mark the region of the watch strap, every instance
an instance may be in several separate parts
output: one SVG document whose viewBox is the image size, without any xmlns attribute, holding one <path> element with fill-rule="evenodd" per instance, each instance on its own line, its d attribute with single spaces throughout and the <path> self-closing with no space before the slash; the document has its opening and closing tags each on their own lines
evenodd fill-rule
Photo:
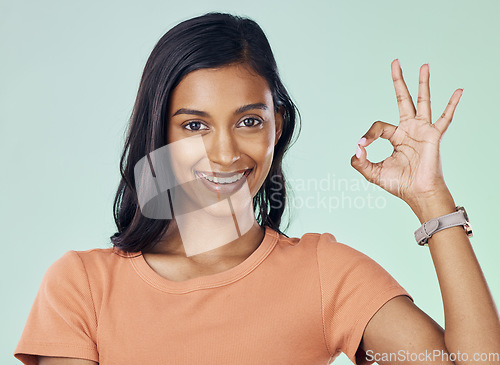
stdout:
<svg viewBox="0 0 500 365">
<path fill-rule="evenodd" d="M 427 244 L 428 239 L 435 233 L 447 228 L 460 225 L 464 226 L 469 227 L 468 217 L 462 207 L 456 207 L 457 211 L 440 217 L 434 218 L 422 224 L 414 233 L 416 241 L 419 245 L 423 245 Z M 467 232 L 468 236 L 469 234 L 468 230 Z"/>
</svg>

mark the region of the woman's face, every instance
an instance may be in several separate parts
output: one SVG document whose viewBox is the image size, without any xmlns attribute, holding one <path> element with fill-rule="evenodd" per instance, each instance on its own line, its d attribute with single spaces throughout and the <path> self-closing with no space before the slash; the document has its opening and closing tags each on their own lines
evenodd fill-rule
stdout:
<svg viewBox="0 0 500 365">
<path fill-rule="evenodd" d="M 249 69 L 246 65 L 231 65 L 215 69 L 200 69 L 192 72 L 185 76 L 171 94 L 168 113 L 167 143 L 171 146 L 172 166 L 177 179 L 191 200 L 208 209 L 212 209 L 215 215 L 224 214 L 213 207 L 207 207 L 206 198 L 215 197 L 219 201 L 228 196 L 248 197 L 244 203 L 240 198 L 239 206 L 250 204 L 266 178 L 272 164 L 274 147 L 280 137 L 282 122 L 282 110 L 275 114 L 271 91 L 265 79 Z"/>
</svg>

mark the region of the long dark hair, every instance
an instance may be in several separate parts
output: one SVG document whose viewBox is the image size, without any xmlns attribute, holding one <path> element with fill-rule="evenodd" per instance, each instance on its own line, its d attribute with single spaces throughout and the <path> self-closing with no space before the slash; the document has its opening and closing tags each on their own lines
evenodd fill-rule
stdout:
<svg viewBox="0 0 500 365">
<path fill-rule="evenodd" d="M 282 133 L 274 149 L 274 158 L 268 175 L 253 200 L 257 221 L 262 226 L 266 225 L 281 233 L 280 226 L 282 217 L 286 204 L 286 184 L 282 169 L 283 156 L 292 143 L 292 136 L 296 127 L 296 114 L 300 118 L 300 114 L 281 81 L 273 54 L 265 34 L 257 23 L 250 19 L 226 13 L 212 12 L 183 21 L 171 29 L 158 41 L 146 63 L 130 120 L 125 144 L 120 163 L 121 180 L 115 197 L 113 211 L 118 232 L 109 238 L 115 248 L 127 252 L 146 252 L 159 242 L 170 224 L 170 219 L 150 219 L 141 214 L 134 179 L 134 167 L 138 161 L 149 153 L 167 144 L 167 116 L 169 96 L 184 76 L 197 69 L 216 68 L 231 64 L 247 64 L 268 82 L 271 91 L 276 113 L 281 106 L 284 110 Z"/>
</svg>

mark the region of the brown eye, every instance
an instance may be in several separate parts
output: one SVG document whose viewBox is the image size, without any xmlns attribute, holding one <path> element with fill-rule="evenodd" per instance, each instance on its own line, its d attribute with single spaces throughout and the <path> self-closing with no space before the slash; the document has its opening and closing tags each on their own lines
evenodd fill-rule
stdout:
<svg viewBox="0 0 500 365">
<path fill-rule="evenodd" d="M 245 118 L 241 123 L 240 121 L 239 126 L 251 127 L 255 127 L 261 124 L 262 122 L 262 121 L 256 118 Z"/>
<path fill-rule="evenodd" d="M 186 128 L 188 130 L 193 131 L 197 131 L 205 129 L 208 129 L 204 124 L 199 121 L 190 121 L 183 127 Z M 204 127 L 206 128 L 201 128 Z"/>
</svg>

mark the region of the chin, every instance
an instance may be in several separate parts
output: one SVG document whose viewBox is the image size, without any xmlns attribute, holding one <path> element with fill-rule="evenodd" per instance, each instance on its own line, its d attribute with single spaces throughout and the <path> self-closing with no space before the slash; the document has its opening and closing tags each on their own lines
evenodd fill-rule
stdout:
<svg viewBox="0 0 500 365">
<path fill-rule="evenodd" d="M 236 192 L 230 195 L 218 195 L 218 201 L 213 204 L 207 205 L 200 209 L 210 216 L 221 218 L 228 218 L 233 219 L 233 214 L 237 219 L 241 216 L 247 216 L 249 211 L 253 213 L 253 200 L 248 183 L 246 181 Z"/>
</svg>

